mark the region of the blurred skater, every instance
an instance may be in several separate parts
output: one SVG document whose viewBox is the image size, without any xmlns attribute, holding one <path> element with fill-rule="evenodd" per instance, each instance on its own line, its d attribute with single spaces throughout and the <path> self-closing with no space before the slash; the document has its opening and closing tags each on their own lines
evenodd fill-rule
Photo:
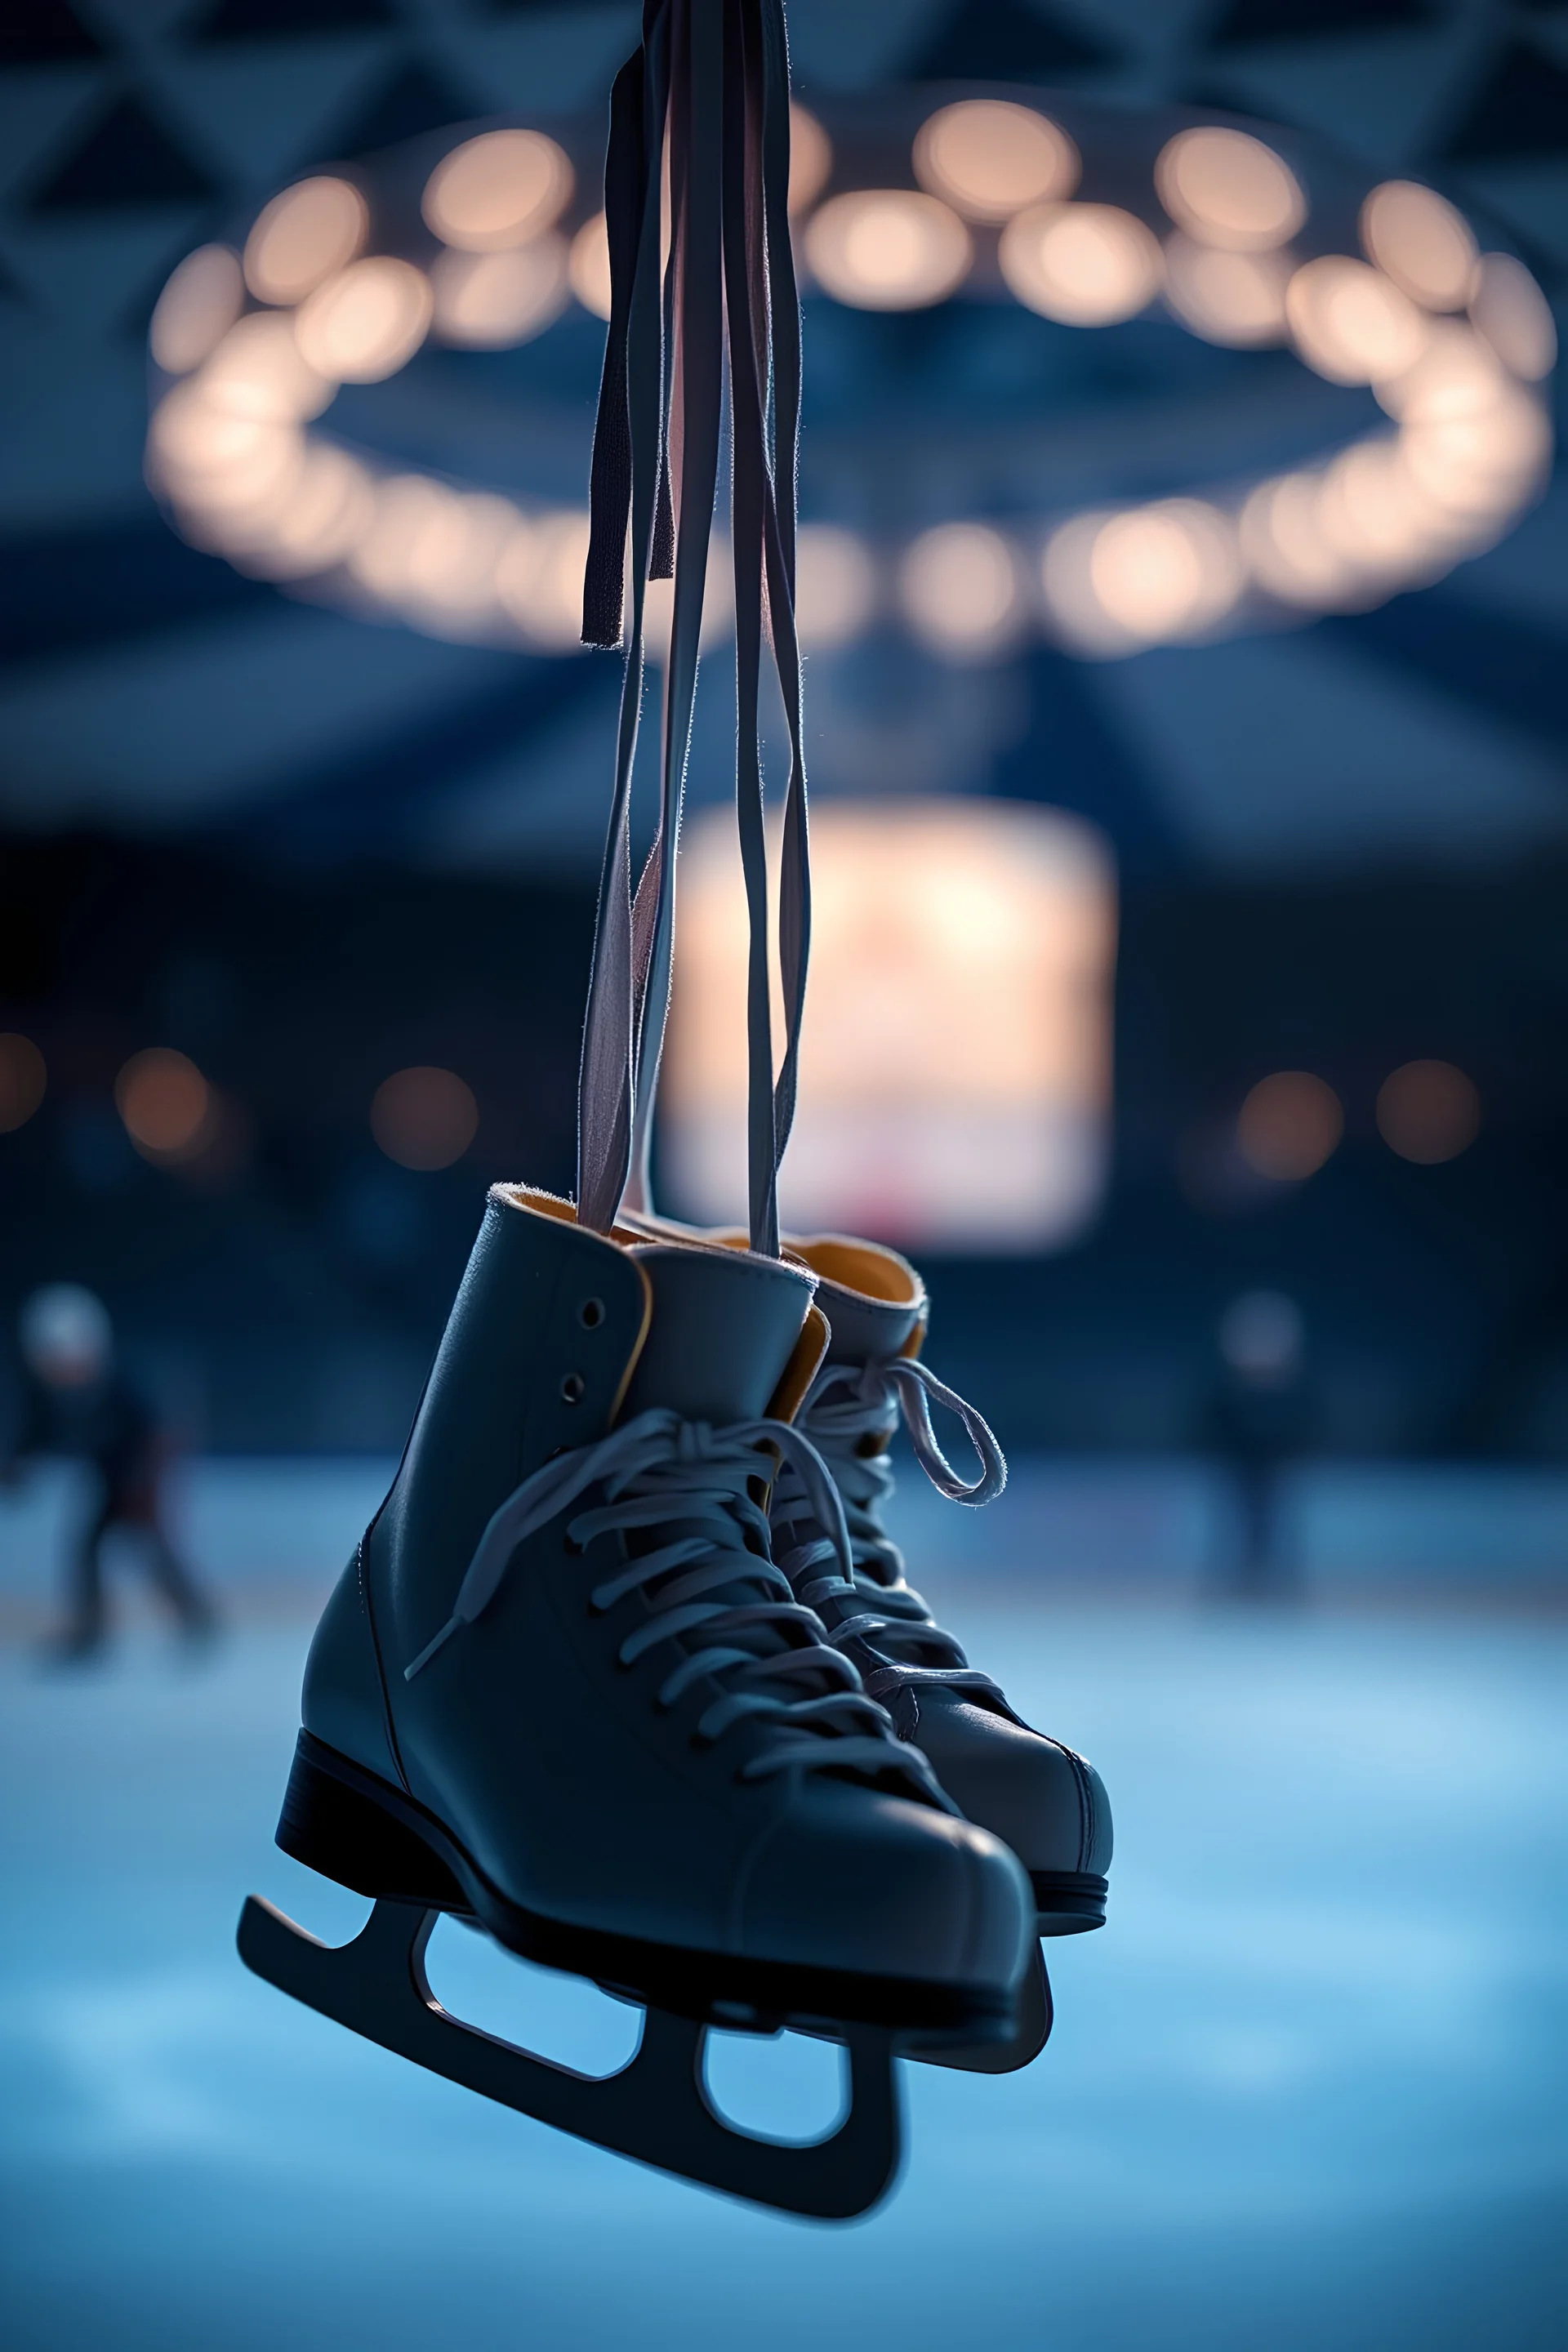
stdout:
<svg viewBox="0 0 1568 2352">
<path fill-rule="evenodd" d="M 146 1570 L 190 1641 L 208 1638 L 216 1629 L 216 1612 L 171 1543 L 162 1517 L 160 1486 L 165 1447 L 154 1414 L 114 1361 L 110 1320 L 100 1300 L 80 1286 L 63 1284 L 41 1288 L 27 1300 L 18 1323 L 21 1352 L 27 1377 L 19 1421 L 7 1449 L 6 1475 L 19 1461 L 42 1453 L 84 1461 L 95 1471 L 98 1488 L 92 1513 L 69 1560 L 66 1622 L 49 1648 L 59 1660 L 86 1659 L 103 1650 L 108 1630 L 102 1560 L 104 1539 L 115 1529 L 134 1533 Z"/>
<path fill-rule="evenodd" d="M 1280 1501 L 1283 1470 L 1309 1444 L 1310 1408 L 1304 1375 L 1302 1318 L 1293 1300 L 1278 1292 L 1260 1290 L 1241 1294 L 1226 1309 L 1217 1329 L 1221 1370 L 1211 1400 L 1208 1436 L 1230 1469 L 1237 1505 L 1237 1539 L 1223 1567 L 1221 1588 L 1237 1598 L 1272 1599 L 1293 1596 L 1300 1589 L 1300 1570 L 1285 1542 Z"/>
</svg>

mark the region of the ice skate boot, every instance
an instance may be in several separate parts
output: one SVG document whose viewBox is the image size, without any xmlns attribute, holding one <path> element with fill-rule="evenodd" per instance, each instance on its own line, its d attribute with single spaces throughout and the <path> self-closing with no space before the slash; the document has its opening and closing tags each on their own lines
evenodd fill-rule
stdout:
<svg viewBox="0 0 1568 2352">
<path fill-rule="evenodd" d="M 884 2188 L 897 2158 L 893 2047 L 1008 2037 L 1028 1947 L 1029 1889 L 1004 1844 L 961 1817 L 770 1558 L 765 1497 L 784 1461 L 848 1584 L 847 1542 L 830 1478 L 788 1418 L 816 1373 L 826 1339 L 805 1268 L 745 1253 L 596 1234 L 550 1197 L 496 1187 L 394 1486 L 324 1613 L 306 1670 L 301 1737 L 277 1837 L 296 1858 L 377 1900 L 358 1942 L 330 1950 L 253 1897 L 240 1924 L 243 1958 L 275 1984 L 389 2048 L 581 2137 L 744 2197 L 825 2216 L 861 2210 Z M 621 2075 L 587 2080 L 457 2022 L 430 1996 L 420 1955 L 440 1910 L 471 1913 L 506 1948 L 632 1996 L 648 2010 L 641 2049 Z M 852 2111 L 832 2139 L 804 2148 L 757 2141 L 721 2124 L 701 2091 L 702 2036 L 708 2023 L 765 2031 L 794 2024 L 847 2042 L 855 2082 Z"/>
<path fill-rule="evenodd" d="M 930 1303 L 917 1271 L 893 1250 L 863 1241 L 820 1235 L 786 1244 L 821 1276 L 816 1297 L 832 1328 L 828 1354 L 796 1418 L 832 1470 L 847 1516 L 854 1563 L 851 1580 L 842 1580 L 805 1485 L 786 1468 L 774 1487 L 771 1509 L 775 1551 L 800 1600 L 821 1613 L 833 1643 L 857 1662 L 866 1688 L 888 1708 L 902 1738 L 919 1745 L 965 1817 L 1001 1836 L 1023 1863 L 1034 1886 L 1039 1935 L 1050 1937 L 1097 1928 L 1105 1919 L 1113 1829 L 1107 1793 L 1095 1769 L 1064 1743 L 1029 1727 L 905 1580 L 903 1558 L 886 1532 L 882 1515 L 895 1484 L 887 1448 L 902 1411 L 917 1457 L 941 1492 L 958 1501 L 983 1504 L 1002 1490 L 1006 1465 L 982 1416 L 936 1381 L 919 1358 Z M 980 1459 L 980 1476 L 967 1486 L 938 1449 L 929 1415 L 933 1400 L 958 1413 Z"/>
</svg>

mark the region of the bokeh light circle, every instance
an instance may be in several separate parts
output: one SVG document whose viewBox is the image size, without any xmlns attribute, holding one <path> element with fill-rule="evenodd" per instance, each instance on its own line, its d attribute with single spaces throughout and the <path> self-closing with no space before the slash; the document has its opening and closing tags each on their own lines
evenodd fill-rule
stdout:
<svg viewBox="0 0 1568 2352">
<path fill-rule="evenodd" d="M 115 1100 L 131 1142 L 142 1156 L 156 1163 L 176 1164 L 198 1155 L 216 1131 L 216 1108 L 212 1089 L 195 1064 L 182 1053 L 169 1048 L 148 1048 L 130 1057 L 115 1081 Z"/>
<path fill-rule="evenodd" d="M 422 194 L 421 209 L 427 226 L 449 247 L 480 255 L 522 245 L 553 223 L 571 198 L 575 179 L 569 160 L 558 142 L 535 130 L 510 129 L 481 133 L 450 151 L 432 171 Z"/>
<path fill-rule="evenodd" d="M 1376 1097 L 1376 1121 L 1383 1139 L 1398 1156 L 1418 1165 L 1439 1165 L 1458 1157 L 1475 1139 L 1480 1124 L 1480 1097 L 1472 1079 L 1453 1065 L 1442 1060 L 1424 1059 L 1405 1064 L 1387 1076 Z"/>
<path fill-rule="evenodd" d="M 1177 133 L 1163 149 L 1155 166 L 1155 186 L 1167 213 L 1190 236 L 1202 243 L 1237 252 L 1264 250 L 1287 243 L 1307 218 L 1306 198 L 1293 173 L 1274 150 L 1251 133 L 1223 126 L 1195 126 Z"/>
<path fill-rule="evenodd" d="M 1163 258 L 1157 240 L 1143 223 L 1121 207 L 1102 204 L 1071 203 L 1037 205 L 1015 216 L 1002 235 L 998 257 L 1004 278 L 1018 300 L 1048 319 L 1079 327 L 1106 326 L 1130 319 L 1147 307 L 1162 283 Z"/>
<path fill-rule="evenodd" d="M 1313 1175 L 1333 1153 L 1343 1133 L 1343 1112 L 1336 1093 L 1321 1077 L 1303 1071 L 1280 1071 L 1260 1080 L 1247 1096 L 1237 1118 L 1237 1144 L 1243 1159 L 1256 1173 L 1277 1182 L 1299 1182 Z"/>
<path fill-rule="evenodd" d="M 805 232 L 805 249 L 815 278 L 825 289 L 847 306 L 871 310 L 902 310 L 931 306 L 947 298 L 967 275 L 973 254 L 969 232 L 954 212 L 937 197 L 920 192 L 889 189 L 857 191 L 829 199 L 812 217 Z"/>
<path fill-rule="evenodd" d="M 294 305 L 360 255 L 369 233 L 369 212 L 363 194 L 351 182 L 333 176 L 315 176 L 292 184 L 264 206 L 245 245 L 244 273 L 252 292 L 264 302 Z"/>
<path fill-rule="evenodd" d="M 1074 142 L 1059 126 L 1034 108 L 1005 100 L 964 100 L 937 110 L 921 127 L 913 144 L 913 166 L 922 186 L 973 221 L 1002 223 L 1030 205 L 1073 194 L 1081 174 L 1081 161 Z"/>
<path fill-rule="evenodd" d="M 374 1138 L 385 1155 L 403 1168 L 429 1173 L 451 1166 L 466 1153 L 478 1130 L 479 1113 L 470 1087 L 454 1072 L 436 1066 L 413 1066 L 394 1073 L 377 1087 L 371 1105 L 370 1122 Z"/>
</svg>

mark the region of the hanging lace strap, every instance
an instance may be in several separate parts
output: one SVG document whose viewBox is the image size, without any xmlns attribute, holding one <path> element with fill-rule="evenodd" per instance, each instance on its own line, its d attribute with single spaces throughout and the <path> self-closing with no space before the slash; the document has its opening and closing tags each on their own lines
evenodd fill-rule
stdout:
<svg viewBox="0 0 1568 2352">
<path fill-rule="evenodd" d="M 627 646 L 580 1082 L 578 1200 L 581 1223 L 607 1232 L 628 1189 L 646 1204 L 646 1164 L 672 978 L 677 856 L 714 499 L 728 323 L 737 656 L 737 803 L 752 938 L 748 979 L 750 1230 L 752 1247 L 777 1255 L 776 1170 L 793 1118 L 809 934 L 809 874 L 795 609 L 795 457 L 800 388 L 799 314 L 788 231 L 788 71 L 782 0 L 646 0 L 643 47 L 615 83 L 605 185 L 613 296 L 595 443 L 591 546 L 584 592 L 584 640 Z M 673 618 L 665 677 L 658 831 L 634 897 L 630 883 L 630 788 L 642 695 L 646 581 L 674 572 Z M 780 958 L 786 1038 L 775 1087 L 771 1031 L 769 915 L 758 727 L 758 693 L 764 621 L 783 694 L 791 745 L 780 888 Z M 668 149 L 670 254 L 660 282 L 662 175 Z"/>
<path fill-rule="evenodd" d="M 979 1411 L 944 1384 L 918 1359 L 896 1359 L 880 1367 L 881 1374 L 899 1395 L 915 1455 L 933 1485 L 948 1499 L 979 1507 L 991 1502 L 1004 1491 L 1007 1474 L 1005 1455 L 992 1430 Z M 969 1483 L 950 1465 L 935 1437 L 929 1406 L 933 1401 L 957 1415 L 980 1465 L 980 1476 Z"/>
</svg>

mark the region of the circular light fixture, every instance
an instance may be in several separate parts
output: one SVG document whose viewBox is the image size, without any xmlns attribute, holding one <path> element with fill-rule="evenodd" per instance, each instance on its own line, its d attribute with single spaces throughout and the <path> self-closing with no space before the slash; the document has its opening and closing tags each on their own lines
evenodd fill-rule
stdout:
<svg viewBox="0 0 1568 2352">
<path fill-rule="evenodd" d="M 973 257 L 972 240 L 963 224 L 948 205 L 929 194 L 905 190 L 860 190 L 828 199 L 812 217 L 805 231 L 805 250 L 815 278 L 835 299 L 855 308 L 900 310 L 931 306 L 947 298 L 968 274 Z"/>
<path fill-rule="evenodd" d="M 1001 286 L 1041 316 L 1079 328 L 1115 326 L 1163 296 L 1167 313 L 1202 340 L 1241 349 L 1285 340 L 1328 382 L 1370 387 L 1392 423 L 1288 472 L 1211 493 L 1011 521 L 1006 534 L 963 515 L 886 550 L 837 525 L 801 533 L 796 601 L 805 644 L 847 645 L 874 623 L 889 580 L 909 626 L 948 660 L 985 659 L 1028 625 L 1100 658 L 1213 635 L 1258 612 L 1355 611 L 1437 576 L 1501 537 L 1540 488 L 1552 440 L 1541 384 L 1556 360 L 1552 315 L 1528 269 L 1511 255 L 1478 253 L 1471 227 L 1448 201 L 1413 182 L 1384 182 L 1358 199 L 1363 255 L 1288 251 L 1308 212 L 1300 178 L 1268 140 L 1231 126 L 1191 121 L 1130 164 L 1128 119 L 1067 100 L 1058 122 L 1021 92 L 920 108 L 918 94 L 884 102 L 867 142 L 850 100 L 822 122 L 793 105 L 791 205 L 803 257 L 827 298 L 873 311 L 925 309 L 959 290 L 994 300 Z M 342 384 L 384 380 L 431 334 L 453 348 L 508 349 L 542 332 L 572 302 L 606 317 L 610 273 L 603 213 L 577 211 L 599 147 L 597 125 L 550 136 L 531 125 L 489 131 L 296 181 L 262 209 L 242 247 L 205 245 L 179 264 L 159 299 L 149 338 L 155 375 L 145 470 L 184 536 L 247 570 L 439 635 L 563 653 L 578 648 L 587 520 L 582 509 L 537 511 L 345 448 L 313 428 Z M 367 253 L 372 219 L 405 222 L 417 201 L 441 247 Z M 903 151 L 922 185 L 851 188 L 818 201 L 833 179 Z M 1085 152 L 1123 203 L 1073 201 Z M 1327 157 L 1323 202 L 1346 206 L 1343 166 Z M 710 625 L 727 626 L 727 599 L 715 599 Z"/>
<path fill-rule="evenodd" d="M 431 173 L 423 193 L 421 211 L 428 227 L 449 247 L 479 255 L 523 245 L 552 224 L 572 197 L 575 179 L 568 157 L 556 142 L 534 130 L 503 130 L 479 134 L 449 152 Z"/>
<path fill-rule="evenodd" d="M 923 124 L 913 145 L 913 165 L 921 185 L 972 220 L 1001 224 L 1029 205 L 1072 195 L 1081 174 L 1081 162 L 1076 146 L 1059 126 L 1034 108 L 1005 100 L 967 100 L 941 109 Z"/>
<path fill-rule="evenodd" d="M 1160 286 L 1163 266 L 1160 246 L 1145 225 L 1122 208 L 1104 204 L 1074 203 L 1038 205 L 1015 216 L 1002 235 L 998 261 L 1006 282 L 1020 302 L 1048 319 L 1080 327 L 1104 326 L 1130 319 L 1147 307 Z"/>
</svg>

